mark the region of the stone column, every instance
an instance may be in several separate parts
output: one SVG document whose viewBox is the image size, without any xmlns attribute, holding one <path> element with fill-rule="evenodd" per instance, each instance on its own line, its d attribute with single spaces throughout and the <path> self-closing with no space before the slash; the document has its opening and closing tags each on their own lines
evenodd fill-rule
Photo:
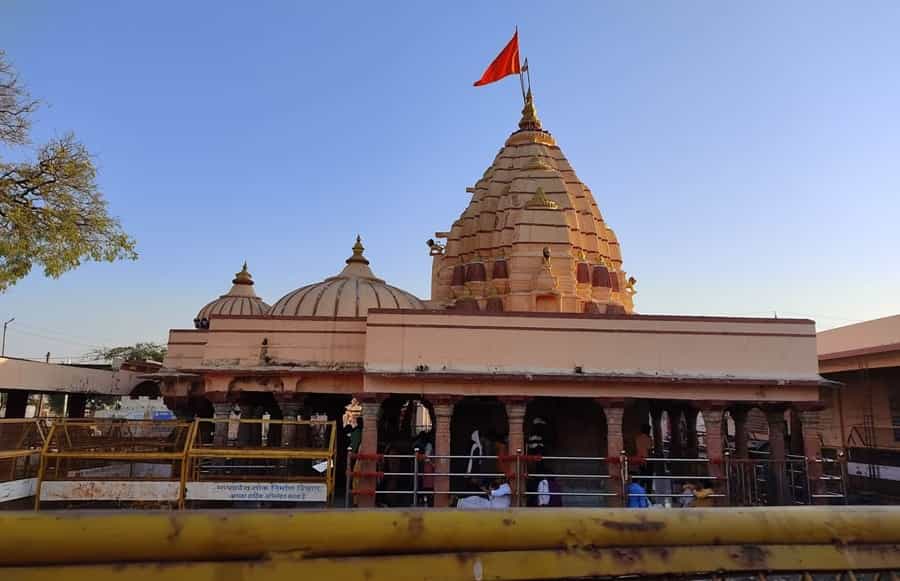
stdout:
<svg viewBox="0 0 900 581">
<path fill-rule="evenodd" d="M 668 411 L 671 435 L 670 446 L 670 457 L 675 458 L 684 458 L 684 451 L 682 445 L 683 436 L 682 425 L 680 420 L 682 411 L 681 408 L 670 408 Z"/>
<path fill-rule="evenodd" d="M 213 442 L 215 447 L 224 447 L 227 445 L 228 427 L 228 422 L 233 405 L 227 402 L 213 402 L 214 414 L 214 433 Z"/>
<path fill-rule="evenodd" d="M 450 456 L 451 448 L 451 435 L 450 428 L 455 402 L 449 399 L 434 400 L 433 406 L 435 419 L 434 429 L 435 433 L 435 456 Z M 435 475 L 434 480 L 435 499 L 434 497 L 434 507 L 447 507 L 449 503 L 450 477 L 446 475 L 450 470 L 450 461 L 446 459 L 434 460 Z"/>
<path fill-rule="evenodd" d="M 620 455 L 624 448 L 624 441 L 622 420 L 624 413 L 624 403 L 601 401 L 606 419 L 607 433 L 607 446 L 606 455 L 608 459 L 608 468 L 611 478 L 609 482 L 609 492 L 616 493 L 617 497 L 610 497 L 608 506 L 621 506 L 623 497 L 624 485 L 620 476 L 621 466 L 619 462 Z"/>
<path fill-rule="evenodd" d="M 790 494 L 788 488 L 788 483 L 786 459 L 786 426 L 783 408 L 772 408 L 765 411 L 769 428 L 770 466 L 770 505 L 790 505 Z"/>
<path fill-rule="evenodd" d="M 278 404 L 284 421 L 295 421 L 301 418 L 303 403 L 303 398 L 288 398 L 278 400 Z M 293 448 L 297 447 L 297 426 L 294 424 L 283 424 L 281 432 L 281 447 Z M 341 439 L 337 434 L 335 455 L 346 454 L 346 450 L 341 450 Z"/>
<path fill-rule="evenodd" d="M 526 454 L 524 430 L 524 419 L 526 411 L 526 399 L 504 399 L 508 424 L 508 455 L 514 455 L 521 451 Z M 501 461 L 498 461 L 498 467 L 506 464 L 508 471 L 514 472 L 510 480 L 510 485 L 514 492 L 524 493 L 526 488 L 526 482 L 522 481 L 527 471 L 523 462 L 518 463 L 520 470 L 516 473 L 516 460 Z M 513 506 L 525 504 L 518 494 L 514 494 L 513 501 Z"/>
<path fill-rule="evenodd" d="M 86 394 L 68 394 L 66 416 L 69 418 L 83 418 L 85 414 L 85 410 L 87 398 Z"/>
<path fill-rule="evenodd" d="M 6 402 L 5 417 L 6 419 L 25 418 L 28 400 L 30 394 L 26 391 L 18 390 L 10 390 L 6 392 L 7 397 Z"/>
<path fill-rule="evenodd" d="M 741 408 L 737 408 L 731 411 L 731 415 L 735 425 L 735 457 L 741 459 L 747 459 L 749 455 L 749 440 L 747 428 L 747 416 L 748 410 Z"/>
<path fill-rule="evenodd" d="M 685 456 L 688 458 L 699 458 L 699 442 L 696 424 L 700 410 L 693 408 L 688 408 L 684 410 L 686 421 L 686 444 Z M 706 411 L 704 411 L 704 421 L 707 421 Z M 707 440 L 709 439 L 707 433 Z"/>
<path fill-rule="evenodd" d="M 357 396 L 362 405 L 362 411 L 363 429 L 359 453 L 370 456 L 357 462 L 361 472 L 367 472 L 371 473 L 377 471 L 378 462 L 370 458 L 378 452 L 378 417 L 380 409 L 380 402 L 370 397 L 365 398 Z M 377 486 L 377 477 L 368 476 L 359 479 L 360 489 L 368 493 L 356 497 L 357 505 L 362 508 L 375 506 L 375 496 L 369 492 L 374 490 Z"/>
<path fill-rule="evenodd" d="M 711 487 L 718 493 L 724 494 L 727 490 L 725 479 L 729 476 L 725 473 L 724 456 L 724 436 L 723 432 L 724 416 L 724 410 L 720 408 L 708 408 L 703 410 L 703 415 L 706 431 L 706 438 L 707 456 L 709 460 L 709 475 L 718 479 L 710 482 Z M 726 501 L 715 504 L 727 504 L 729 499 L 717 499 Z"/>
<path fill-rule="evenodd" d="M 809 481 L 809 489 L 811 494 L 819 494 L 823 492 L 820 478 L 823 473 L 823 465 L 815 460 L 821 459 L 821 422 L 819 410 L 805 410 L 798 412 L 793 412 L 798 414 L 802 429 L 803 449 L 804 455 L 807 459 L 806 468 Z M 809 498 L 810 504 L 815 504 L 814 499 Z"/>
<path fill-rule="evenodd" d="M 652 421 L 653 446 L 656 457 L 662 458 L 664 449 L 664 435 L 662 431 L 662 410 L 658 408 L 655 408 L 651 411 Z"/>
</svg>

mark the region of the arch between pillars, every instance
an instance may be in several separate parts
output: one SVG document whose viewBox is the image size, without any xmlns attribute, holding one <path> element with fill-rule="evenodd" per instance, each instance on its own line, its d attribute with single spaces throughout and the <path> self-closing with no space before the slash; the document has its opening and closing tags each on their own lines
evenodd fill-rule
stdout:
<svg viewBox="0 0 900 581">
<path fill-rule="evenodd" d="M 467 396 L 455 401 L 450 423 L 450 455 L 468 456 L 472 451 L 475 443 L 474 437 L 477 430 L 483 456 L 496 455 L 497 443 L 508 446 L 509 430 L 509 421 L 505 403 L 496 397 Z M 464 476 L 450 477 L 450 488 L 455 491 L 470 491 L 478 494 L 485 478 L 468 478 Z M 477 471 L 483 473 L 495 473 L 504 467 L 493 460 L 483 460 Z M 469 461 L 465 459 L 455 459 L 450 462 L 450 472 L 455 473 L 467 473 L 469 466 Z M 476 472 L 476 463 L 472 462 L 472 472 Z"/>
<path fill-rule="evenodd" d="M 391 395 L 380 402 L 378 418 L 378 452 L 388 455 L 411 455 L 416 448 L 427 457 L 434 454 L 435 418 L 433 405 L 429 400 L 409 395 Z M 412 476 L 384 476 L 381 488 L 390 491 L 412 491 Z M 414 467 L 412 459 L 392 458 L 385 458 L 383 462 L 383 471 L 387 473 L 412 473 Z M 377 500 L 378 506 L 400 507 L 413 506 L 412 494 L 386 494 Z"/>
<path fill-rule="evenodd" d="M 525 407 L 524 425 L 525 449 L 528 455 L 585 457 L 605 457 L 607 453 L 607 429 L 605 416 L 599 401 L 587 398 L 538 397 L 529 401 Z M 605 463 L 597 461 L 582 461 L 546 460 L 541 467 L 551 473 L 580 474 L 598 474 L 605 470 Z M 587 479 L 559 479 L 558 483 L 562 492 L 600 492 L 600 481 Z M 563 497 L 563 506 L 596 506 L 601 504 L 598 497 L 572 497 Z M 525 487 L 532 492 L 537 491 L 537 479 L 528 479 Z M 536 505 L 536 497 L 527 495 L 525 505 Z"/>
</svg>

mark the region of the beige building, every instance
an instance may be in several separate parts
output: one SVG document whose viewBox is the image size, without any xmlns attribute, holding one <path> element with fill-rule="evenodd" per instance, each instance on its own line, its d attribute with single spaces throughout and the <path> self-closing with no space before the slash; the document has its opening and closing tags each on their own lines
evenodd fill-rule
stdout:
<svg viewBox="0 0 900 581">
<path fill-rule="evenodd" d="M 530 450 L 538 437 L 544 455 L 617 458 L 621 450 L 636 455 L 636 436 L 644 423 L 652 426 L 655 453 L 688 458 L 706 455 L 710 472 L 717 472 L 727 445 L 740 457 L 748 456 L 747 413 L 765 414 L 773 459 L 784 458 L 793 442 L 801 454 L 817 456 L 820 442 L 818 415 L 826 382 L 818 374 L 814 321 L 635 314 L 636 280 L 625 272 L 619 241 L 603 217 L 591 191 L 578 178 L 552 135 L 541 126 L 530 93 L 518 125 L 481 178 L 468 190 L 472 198 L 458 219 L 428 242 L 432 266 L 431 298 L 422 300 L 377 278 L 358 238 L 344 267 L 333 277 L 301 287 L 269 305 L 255 294 L 247 265 L 235 276 L 231 290 L 200 309 L 192 328 L 170 330 L 168 356 L 159 375 L 167 402 L 182 415 L 227 418 L 237 404 L 245 417 L 322 417 L 340 420 L 353 397 L 361 403 L 363 452 L 411 450 L 424 430 L 438 456 L 468 454 L 475 430 L 514 449 Z M 436 478 L 436 505 L 446 501 L 452 478 Z M 695 426 L 707 427 L 702 442 Z M 559 460 L 557 470 L 574 468 Z"/>
<path fill-rule="evenodd" d="M 141 378 L 146 369 L 130 369 L 127 365 L 115 370 L 106 366 L 68 365 L 40 362 L 23 359 L 0 357 L 0 417 L 8 419 L 27 417 L 29 396 L 36 395 L 67 394 L 67 413 L 71 417 L 82 417 L 87 395 L 99 395 L 120 396 L 132 394 L 135 389 L 157 391 L 156 382 L 149 382 Z"/>
<path fill-rule="evenodd" d="M 825 377 L 840 383 L 841 387 L 824 393 L 824 399 L 827 407 L 822 413 L 822 419 L 827 428 L 822 430 L 824 446 L 831 448 L 847 449 L 850 457 L 849 470 L 853 487 L 859 490 L 878 492 L 893 501 L 900 501 L 900 314 L 828 330 L 818 334 L 818 353 L 820 373 Z"/>
</svg>

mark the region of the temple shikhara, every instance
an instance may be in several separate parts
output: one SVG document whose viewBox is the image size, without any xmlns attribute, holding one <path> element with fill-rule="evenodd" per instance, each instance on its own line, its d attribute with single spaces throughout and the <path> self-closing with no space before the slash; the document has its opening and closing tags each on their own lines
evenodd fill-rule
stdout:
<svg viewBox="0 0 900 581">
<path fill-rule="evenodd" d="M 257 295 L 246 264 L 234 277 L 230 291 L 200 308 L 194 322 L 170 331 L 167 357 L 157 377 L 167 404 L 181 417 L 303 419 L 329 418 L 344 426 L 336 459 L 339 475 L 344 473 L 348 445 L 364 456 L 410 454 L 415 447 L 435 457 L 433 505 L 445 505 L 468 484 L 463 474 L 475 474 L 469 461 L 446 456 L 498 455 L 497 464 L 516 452 L 542 458 L 540 469 L 561 475 L 562 505 L 612 504 L 626 482 L 616 477 L 625 458 L 652 480 L 646 456 L 677 461 L 705 460 L 691 468 L 696 478 L 716 478 L 756 453 L 788 466 L 791 456 L 821 457 L 818 414 L 829 383 L 819 376 L 813 320 L 638 314 L 635 302 L 637 280 L 628 273 L 617 237 L 587 185 L 581 182 L 552 134 L 542 126 L 529 89 L 520 120 L 482 176 L 466 189 L 472 198 L 456 219 L 422 233 L 431 263 L 431 297 L 421 299 L 378 278 L 380 256 L 365 252 L 364 239 L 348 240 L 347 263 L 334 265 L 335 276 L 303 286 L 270 303 Z M 792 473 L 788 469 L 771 475 L 766 493 L 770 502 L 788 503 L 796 491 Z M 353 486 L 371 491 L 398 485 L 379 480 L 389 467 L 363 474 Z M 752 503 L 754 475 L 741 474 L 729 483 L 731 495 L 740 486 Z M 223 445 L 227 439 L 259 437 L 227 433 L 227 424 L 220 424 L 206 437 Z M 356 495 L 359 506 L 376 502 L 372 493 Z M 300 435 L 284 430 L 279 446 Z M 361 234 L 378 224 L 358 224 Z"/>
</svg>

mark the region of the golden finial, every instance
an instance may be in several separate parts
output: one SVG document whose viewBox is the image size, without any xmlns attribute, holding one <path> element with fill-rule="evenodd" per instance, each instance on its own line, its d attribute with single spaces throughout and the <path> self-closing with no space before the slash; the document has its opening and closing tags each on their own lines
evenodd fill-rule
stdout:
<svg viewBox="0 0 900 581">
<path fill-rule="evenodd" d="M 525 104 L 522 113 L 522 117 L 519 123 L 519 127 L 521 130 L 532 131 L 541 131 L 542 129 L 540 120 L 537 116 L 532 93 L 529 87 L 525 100 Z"/>
<path fill-rule="evenodd" d="M 526 204 L 526 208 L 532 208 L 557 209 L 559 208 L 558 204 L 546 197 L 543 188 L 539 186 L 531 199 Z"/>
<path fill-rule="evenodd" d="M 237 284 L 254 285 L 252 277 L 248 271 L 247 261 L 244 261 L 241 271 L 235 274 L 235 277 L 232 282 L 233 284 Z"/>
<path fill-rule="evenodd" d="M 361 242 L 361 237 L 357 235 L 355 243 L 352 248 L 353 254 L 345 262 L 348 264 L 356 262 L 358 263 L 369 264 L 369 261 L 363 256 L 364 248 Z"/>
</svg>

